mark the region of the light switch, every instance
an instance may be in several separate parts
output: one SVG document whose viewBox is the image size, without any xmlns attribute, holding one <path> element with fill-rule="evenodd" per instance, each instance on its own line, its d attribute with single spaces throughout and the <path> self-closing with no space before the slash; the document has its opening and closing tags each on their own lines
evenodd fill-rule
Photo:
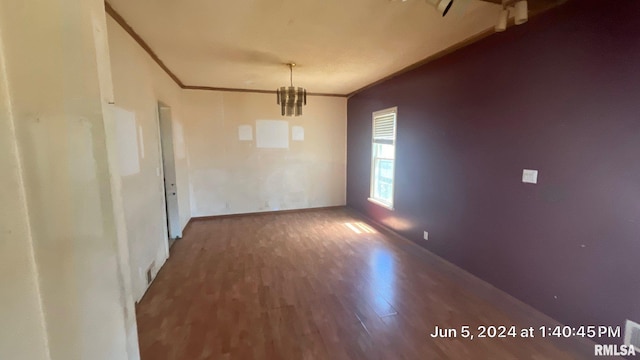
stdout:
<svg viewBox="0 0 640 360">
<path fill-rule="evenodd" d="M 537 182 L 538 175 L 538 171 L 536 170 L 525 169 L 523 170 L 522 181 L 524 183 L 529 183 L 536 184 Z"/>
</svg>

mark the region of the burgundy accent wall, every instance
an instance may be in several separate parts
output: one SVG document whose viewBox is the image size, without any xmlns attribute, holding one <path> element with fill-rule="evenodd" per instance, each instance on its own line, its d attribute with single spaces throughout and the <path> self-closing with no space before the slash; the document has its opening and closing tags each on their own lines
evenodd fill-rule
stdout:
<svg viewBox="0 0 640 360">
<path fill-rule="evenodd" d="M 568 325 L 622 325 L 627 318 L 640 321 L 640 0 L 573 0 L 522 25 L 492 36 L 438 60 L 369 89 L 348 100 L 348 162 L 347 203 L 353 207 L 453 263 Z M 367 201 L 369 191 L 372 112 L 398 105 L 395 211 L 389 211 Z M 538 185 L 521 183 L 522 169 L 539 169 Z M 423 229 L 429 231 L 429 241 L 422 240 Z"/>
</svg>

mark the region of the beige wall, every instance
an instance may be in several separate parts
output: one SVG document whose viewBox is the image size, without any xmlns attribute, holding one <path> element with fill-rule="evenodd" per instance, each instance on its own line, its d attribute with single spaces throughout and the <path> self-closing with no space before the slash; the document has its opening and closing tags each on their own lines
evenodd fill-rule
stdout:
<svg viewBox="0 0 640 360">
<path fill-rule="evenodd" d="M 105 20 L 103 2 L 96 0 L 8 0 L 0 3 L 0 165 L 6 170 L 0 182 L 0 278 L 4 287 L 0 305 L 0 358 L 21 359 L 138 359 L 134 298 L 139 299 L 146 288 L 143 271 L 155 260 L 157 272 L 167 256 L 161 178 L 156 174 L 161 163 L 156 108 L 158 100 L 173 108 L 174 142 L 181 223 L 184 227 L 193 213 L 198 216 L 336 205 L 345 203 L 345 162 L 346 98 L 311 97 L 303 117 L 285 119 L 291 124 L 305 127 L 305 141 L 291 142 L 288 150 L 257 149 L 254 141 L 238 142 L 238 125 L 251 125 L 255 133 L 255 121 L 282 119 L 273 95 L 181 90 L 112 19 Z M 139 173 L 123 177 L 117 176 L 115 124 L 108 103 L 114 101 L 117 106 L 134 113 L 145 144 Z"/>
<path fill-rule="evenodd" d="M 14 126 L 12 118 L 2 43 L 3 34 L 6 29 L 0 18 L 0 166 L 3 170 L 0 179 L 0 283 L 2 287 L 0 299 L 0 359 L 49 359 L 47 340 L 43 313 L 41 305 L 38 280 L 33 251 L 33 245 L 29 227 L 23 184 L 20 171 L 17 145 Z"/>
<path fill-rule="evenodd" d="M 182 136 L 181 105 L 180 100 L 181 90 L 157 65 L 147 54 L 112 18 L 108 17 L 107 21 L 116 107 L 135 113 L 137 131 L 142 133 L 143 154 L 140 158 L 140 169 L 138 173 L 122 177 L 122 186 L 131 269 L 131 276 L 135 297 L 138 301 L 147 289 L 146 272 L 151 264 L 156 264 L 153 270 L 154 276 L 167 258 L 167 239 L 165 213 L 163 199 L 164 187 L 162 177 L 158 175 L 161 162 L 157 108 L 158 100 L 171 107 L 174 132 L 174 141 L 180 222 L 183 229 L 190 218 L 190 206 L 188 188 L 189 179 L 187 157 Z"/>
<path fill-rule="evenodd" d="M 159 100 L 172 107 L 174 122 L 174 139 L 181 221 L 184 226 L 191 217 L 329 206 L 345 205 L 346 127 L 346 98 L 311 96 L 302 116 L 297 118 L 281 117 L 279 107 L 275 102 L 275 94 L 182 90 L 163 72 L 134 40 L 113 19 L 108 19 L 109 38 L 115 91 L 116 105 L 136 113 L 137 120 L 144 130 L 146 155 L 140 173 L 123 179 L 128 225 L 130 244 L 135 293 L 140 294 L 143 279 L 136 268 L 145 269 L 151 261 L 163 261 L 158 233 L 163 225 L 157 212 L 161 189 L 155 177 L 159 159 L 155 104 Z M 287 120 L 290 126 L 303 126 L 305 131 L 305 140 L 300 142 L 291 141 L 289 150 L 257 149 L 254 141 L 238 141 L 238 125 L 251 125 L 255 135 L 255 120 L 267 120 Z"/>
<path fill-rule="evenodd" d="M 346 126 L 346 98 L 310 96 L 301 117 L 282 117 L 274 94 L 185 90 L 182 97 L 186 141 L 189 157 L 191 204 L 191 213 L 193 217 L 227 214 L 345 205 Z M 256 147 L 256 120 L 286 120 L 289 124 L 289 149 L 265 149 Z M 239 125 L 250 125 L 253 130 L 253 141 L 238 141 L 238 129 Z M 291 126 L 302 126 L 304 130 L 304 141 L 291 141 Z"/>
<path fill-rule="evenodd" d="M 106 102 L 110 98 L 107 53 L 104 38 L 106 31 L 103 2 L 98 0 L 9 0 L 0 2 L 0 24 L 6 70 L 4 104 L 9 97 L 15 133 L 7 129 L 7 109 L 1 112 L 2 148 L 0 162 L 9 174 L 2 180 L 3 190 L 16 190 L 2 199 L 2 256 L 10 261 L 2 261 L 2 320 L 2 324 L 0 357 L 10 359 L 47 359 L 47 344 L 53 360 L 97 359 L 134 359 L 138 357 L 135 339 L 135 322 L 131 323 L 133 303 L 125 275 L 128 271 L 120 260 L 123 256 L 115 202 L 118 197 L 109 175 L 113 162 L 106 145 L 110 141 L 107 132 Z M 17 205 L 9 217 L 5 217 L 6 206 Z M 20 173 L 26 202 L 21 201 Z M 20 168 L 17 172 L 16 145 L 18 150 Z M 43 312 L 38 307 L 38 286 Z M 5 228 L 4 220 L 12 222 Z M 11 230 L 10 238 L 4 234 Z"/>
</svg>

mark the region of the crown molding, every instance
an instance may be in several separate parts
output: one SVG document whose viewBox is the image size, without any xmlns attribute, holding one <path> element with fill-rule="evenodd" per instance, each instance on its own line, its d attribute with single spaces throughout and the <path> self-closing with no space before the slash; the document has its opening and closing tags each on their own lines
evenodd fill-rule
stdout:
<svg viewBox="0 0 640 360">
<path fill-rule="evenodd" d="M 187 85 L 182 87 L 183 89 L 190 90 L 206 90 L 213 91 L 236 92 L 243 92 L 258 93 L 271 94 L 275 94 L 278 92 L 275 90 L 259 90 L 251 89 L 231 88 L 227 88 L 204 86 L 191 86 Z M 322 93 L 317 93 L 307 92 L 307 96 L 314 96 L 337 97 L 346 97 L 347 95 L 340 94 Z"/>
<path fill-rule="evenodd" d="M 143 48 L 152 59 L 166 72 L 168 76 L 172 78 L 177 85 L 182 88 L 185 86 L 182 82 L 164 63 L 151 48 L 141 37 L 107 1 L 105 1 L 105 9 L 106 13 L 112 17 L 133 39 L 137 42 L 139 46 Z"/>
<path fill-rule="evenodd" d="M 236 88 L 228 88 L 207 86 L 191 85 L 184 84 L 164 63 L 144 40 L 109 3 L 105 0 L 105 10 L 139 45 L 167 74 L 181 89 L 191 90 L 256 93 L 271 94 L 275 94 L 276 90 L 267 90 Z M 350 93 L 346 94 L 316 93 L 308 93 L 308 96 L 344 97 L 349 98 L 374 86 L 384 82 L 436 60 L 483 39 L 495 33 L 493 27 L 469 37 L 455 44 L 391 74 L 362 87 Z M 540 7 L 530 14 L 530 18 L 536 16 L 560 5 L 564 4 L 568 0 L 547 0 L 550 4 L 544 7 Z M 489 2 L 496 2 L 502 0 L 482 0 Z M 513 19 L 509 23 L 513 24 Z"/>
<path fill-rule="evenodd" d="M 415 69 L 433 61 L 443 57 L 483 39 L 495 33 L 496 33 L 494 26 L 475 35 L 473 35 L 453 45 L 427 57 L 417 62 L 365 86 L 348 94 L 347 97 L 349 98 L 372 87 Z M 566 3 L 569 0 L 547 0 L 543 1 L 538 1 L 535 9 L 529 12 L 529 17 L 530 19 Z M 502 0 L 480 0 L 483 1 L 493 3 L 497 3 Z M 508 27 L 511 27 L 515 25 L 513 19 L 510 18 Z"/>
<path fill-rule="evenodd" d="M 225 92 L 266 93 L 275 95 L 276 90 L 242 89 L 244 88 L 228 88 L 193 85 L 187 85 L 181 81 L 178 77 L 158 56 L 148 44 L 106 0 L 105 3 L 105 12 L 115 20 L 158 65 L 181 89 L 192 90 L 220 91 Z M 309 96 L 347 97 L 343 94 L 319 93 L 313 93 L 309 92 L 308 95 Z"/>
<path fill-rule="evenodd" d="M 443 57 L 471 44 L 481 40 L 495 33 L 495 29 L 491 28 L 463 40 L 453 45 L 427 57 L 421 60 L 384 77 L 346 95 L 349 98 L 357 94 L 375 86 L 410 71 L 420 67 L 426 64 Z"/>
</svg>

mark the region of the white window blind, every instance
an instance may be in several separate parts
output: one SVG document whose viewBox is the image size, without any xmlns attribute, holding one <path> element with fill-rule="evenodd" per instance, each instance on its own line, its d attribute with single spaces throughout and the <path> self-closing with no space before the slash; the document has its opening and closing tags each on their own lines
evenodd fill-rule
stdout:
<svg viewBox="0 0 640 360">
<path fill-rule="evenodd" d="M 369 200 L 377 204 L 387 208 L 393 210 L 394 196 L 395 160 L 395 152 L 397 108 L 391 108 L 372 113 L 372 146 L 370 195 Z"/>
<path fill-rule="evenodd" d="M 396 113 L 392 112 L 393 113 L 388 113 L 379 115 L 374 117 L 373 126 L 373 142 L 381 144 L 389 144 L 393 145 L 395 141 Z"/>
</svg>

